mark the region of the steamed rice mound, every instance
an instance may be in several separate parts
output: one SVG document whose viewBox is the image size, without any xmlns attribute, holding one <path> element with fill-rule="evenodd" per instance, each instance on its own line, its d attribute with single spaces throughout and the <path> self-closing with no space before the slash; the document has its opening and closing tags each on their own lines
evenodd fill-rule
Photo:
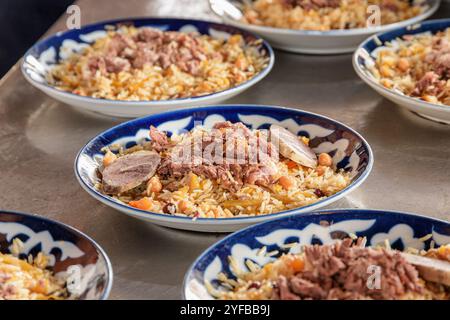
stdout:
<svg viewBox="0 0 450 320">
<path fill-rule="evenodd" d="M 111 195 L 122 202 L 139 209 L 163 214 L 187 216 L 193 218 L 226 218 L 248 216 L 264 215 L 301 207 L 311 204 L 328 197 L 346 188 L 351 182 L 350 174 L 342 170 L 337 170 L 333 165 L 329 156 L 324 154 L 329 163 L 312 168 L 305 167 L 289 159 L 282 157 L 269 167 L 256 165 L 252 166 L 245 165 L 234 167 L 238 171 L 247 171 L 248 175 L 243 175 L 244 179 L 234 176 L 233 165 L 226 170 L 219 166 L 202 165 L 196 166 L 184 166 L 171 163 L 168 156 L 175 146 L 179 146 L 185 143 L 189 143 L 199 137 L 208 137 L 208 130 L 201 127 L 197 127 L 186 133 L 166 137 L 163 132 L 158 132 L 155 128 L 151 129 L 152 141 L 139 144 L 129 149 L 109 147 L 104 149 L 103 166 L 130 154 L 134 154 L 147 150 L 158 150 L 162 160 L 155 175 L 149 180 L 140 186 L 125 192 Z M 233 128 L 244 127 L 242 123 L 232 124 L 224 122 L 216 124 Z M 96 188 L 105 193 L 106 188 L 104 184 L 99 183 Z M 209 174 L 212 169 L 220 171 L 220 177 Z M 246 129 L 249 135 L 259 135 L 259 130 L 252 131 Z M 297 137 L 300 142 L 308 144 L 308 139 L 303 137 Z M 264 170 L 270 170 L 270 179 L 264 175 Z M 164 145 L 158 145 L 157 140 L 161 140 Z M 175 169 L 169 170 L 170 165 Z M 161 149 L 165 146 L 170 148 Z M 241 145 L 246 142 L 242 140 Z"/>
<path fill-rule="evenodd" d="M 289 29 L 326 31 L 344 29 L 367 28 L 367 21 L 371 14 L 368 6 L 377 5 L 380 9 L 380 22 L 382 25 L 394 23 L 414 17 L 423 12 L 424 7 L 412 4 L 408 1 L 396 0 L 288 0 L 256 0 L 250 5 L 244 8 L 244 13 L 243 22 L 257 25 Z"/>
<path fill-rule="evenodd" d="M 63 60 L 52 68 L 48 74 L 48 81 L 58 89 L 83 96 L 105 99 L 134 101 L 165 100 L 203 96 L 235 87 L 251 79 L 261 72 L 268 65 L 268 58 L 259 41 L 247 43 L 241 35 L 233 35 L 225 40 L 217 39 L 207 35 L 166 31 L 150 28 L 139 28 L 122 26 L 107 32 L 106 36 L 97 40 L 91 45 Z"/>
</svg>

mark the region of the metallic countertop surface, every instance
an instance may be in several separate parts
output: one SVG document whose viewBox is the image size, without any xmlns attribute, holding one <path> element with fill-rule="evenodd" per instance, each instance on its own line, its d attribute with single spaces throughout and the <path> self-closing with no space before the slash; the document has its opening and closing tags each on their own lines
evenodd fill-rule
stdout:
<svg viewBox="0 0 450 320">
<path fill-rule="evenodd" d="M 184 273 L 200 253 L 224 236 L 220 234 L 205 234 L 181 231 L 155 226 L 124 215 L 94 200 L 78 184 L 74 175 L 73 164 L 76 154 L 91 137 L 124 120 L 95 117 L 83 114 L 45 95 L 26 82 L 17 63 L 0 82 L 0 208 L 37 214 L 66 223 L 84 232 L 96 240 L 105 250 L 113 263 L 114 281 L 110 299 L 180 299 Z M 351 55 L 321 56 L 299 55 L 276 51 L 276 61 L 272 72 L 262 81 L 244 93 L 226 102 L 277 105 L 299 108 L 321 114 L 345 123 L 362 134 L 373 148 L 375 159 L 373 171 L 365 183 L 347 197 L 330 207 L 376 208 L 413 212 L 450 221 L 450 127 L 423 119 L 399 108 L 373 91 L 359 79 L 352 68 Z M 175 16 L 218 20 L 210 13 L 206 0 L 162 0 L 94 1 L 82 0 L 76 3 L 80 6 L 82 24 L 113 18 L 136 16 Z M 67 16 L 62 16 L 46 34 L 65 29 Z M 450 2 L 444 2 L 435 17 L 450 17 Z"/>
</svg>

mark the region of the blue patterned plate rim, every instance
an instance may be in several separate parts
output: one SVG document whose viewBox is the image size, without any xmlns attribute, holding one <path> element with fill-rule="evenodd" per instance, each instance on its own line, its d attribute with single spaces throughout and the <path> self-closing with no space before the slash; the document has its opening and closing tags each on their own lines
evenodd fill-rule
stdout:
<svg viewBox="0 0 450 320">
<path fill-rule="evenodd" d="M 61 94 L 71 98 L 88 102 L 91 101 L 102 101 L 112 103 L 119 103 L 127 105 L 146 104 L 180 103 L 209 98 L 216 95 L 228 93 L 255 83 L 261 80 L 270 72 L 273 67 L 275 59 L 275 55 L 273 49 L 267 41 L 253 33 L 235 26 L 205 20 L 195 19 L 170 18 L 148 17 L 132 17 L 130 18 L 122 18 L 102 21 L 90 24 L 83 25 L 80 29 L 74 29 L 56 33 L 45 38 L 35 43 L 32 47 L 27 50 L 22 60 L 21 67 L 22 74 L 31 82 L 37 85 L 56 91 Z M 25 70 L 25 58 L 31 54 L 31 51 L 49 41 L 58 37 L 63 37 L 71 33 L 77 33 L 84 29 L 95 29 L 102 26 L 113 25 L 129 22 L 141 22 L 146 22 L 150 25 L 167 24 L 171 22 L 181 22 L 195 24 L 203 23 L 213 26 L 225 27 L 233 30 L 240 34 L 253 37 L 258 40 L 262 41 L 262 46 L 267 52 L 269 59 L 268 65 L 255 76 L 252 78 L 234 87 L 217 92 L 195 97 L 171 99 L 167 100 L 142 100 L 136 101 L 118 100 L 94 98 L 80 95 L 58 89 L 46 83 L 42 84 L 32 79 Z"/>
<path fill-rule="evenodd" d="M 112 288 L 113 282 L 113 271 L 111 262 L 108 256 L 101 246 L 92 238 L 81 231 L 69 225 L 59 221 L 50 219 L 46 217 L 41 216 L 37 214 L 33 214 L 10 210 L 0 209 L 0 215 L 3 213 L 16 215 L 25 217 L 31 219 L 40 220 L 50 224 L 53 224 L 64 229 L 67 229 L 77 235 L 88 240 L 91 243 L 104 259 L 106 263 L 108 279 L 106 287 L 99 300 L 106 300 L 108 297 Z"/>
<path fill-rule="evenodd" d="M 299 109 L 278 106 L 246 104 L 221 104 L 219 105 L 200 107 L 194 107 L 170 111 L 153 115 L 146 116 L 130 120 L 122 123 L 102 132 L 87 142 L 78 153 L 74 162 L 74 170 L 77 179 L 85 190 L 109 203 L 143 214 L 160 217 L 162 216 L 168 218 L 189 221 L 193 218 L 170 215 L 165 215 L 135 208 L 127 205 L 112 201 L 109 197 L 94 189 L 87 185 L 82 178 L 77 168 L 79 157 L 83 154 L 87 147 L 103 135 L 110 133 L 120 128 L 126 127 L 131 124 L 145 119 L 162 117 L 170 119 L 170 115 L 182 112 L 190 113 L 199 110 L 204 110 L 212 111 L 229 107 L 236 108 L 243 107 L 256 110 L 263 108 L 268 109 L 293 111 L 311 115 L 337 124 L 345 128 L 357 136 L 367 150 L 369 155 L 369 160 L 367 166 L 362 174 L 347 187 L 331 196 L 319 202 L 328 202 L 333 199 L 340 196 L 341 194 L 357 187 L 367 178 L 371 171 L 373 166 L 374 158 L 372 150 L 367 141 L 355 130 L 340 122 L 319 114 Z M 302 207 L 266 215 L 229 218 L 217 219 L 219 218 L 197 218 L 196 221 L 219 221 L 223 223 L 253 219 L 257 220 L 271 218 L 291 214 L 300 209 L 306 209 L 318 203 L 318 202 Z"/>
<path fill-rule="evenodd" d="M 445 224 L 450 226 L 450 222 L 443 220 L 415 213 L 409 212 L 391 210 L 375 209 L 363 209 L 344 208 L 340 209 L 333 209 L 321 210 L 300 214 L 296 214 L 276 218 L 246 227 L 228 235 L 211 245 L 202 252 L 189 267 L 184 277 L 182 287 L 182 299 L 185 300 L 185 289 L 187 285 L 187 280 L 192 273 L 195 267 L 205 256 L 209 254 L 212 249 L 220 246 L 233 238 L 238 237 L 242 234 L 247 232 L 252 229 L 263 227 L 265 225 L 271 224 L 286 219 L 307 219 L 308 217 L 333 215 L 334 214 L 341 216 L 342 215 L 352 215 L 347 218 L 362 218 L 365 214 L 395 215 L 413 218 L 418 218 L 434 222 Z"/>
<path fill-rule="evenodd" d="M 393 90 L 388 89 L 383 86 L 372 78 L 367 76 L 361 69 L 364 68 L 358 60 L 361 50 L 365 50 L 370 54 L 375 49 L 383 45 L 386 41 L 390 41 L 403 35 L 410 34 L 415 34 L 429 31 L 434 32 L 440 31 L 450 27 L 450 18 L 445 18 L 443 19 L 437 19 L 424 21 L 411 28 L 411 26 L 402 27 L 373 35 L 360 44 L 353 56 L 353 66 L 359 76 L 369 81 L 383 91 L 383 92 L 403 98 L 413 100 L 422 104 L 426 105 L 427 108 L 444 111 L 450 111 L 448 106 L 436 104 L 421 100 L 405 95 L 403 95 Z M 382 44 L 378 46 L 376 39 L 380 40 Z M 375 45 L 376 46 L 370 50 L 371 45 Z"/>
</svg>

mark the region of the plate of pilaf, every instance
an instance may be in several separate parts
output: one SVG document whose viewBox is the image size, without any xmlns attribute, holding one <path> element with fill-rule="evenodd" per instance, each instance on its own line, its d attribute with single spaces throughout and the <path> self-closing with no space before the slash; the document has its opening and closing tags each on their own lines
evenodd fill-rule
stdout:
<svg viewBox="0 0 450 320">
<path fill-rule="evenodd" d="M 207 249 L 193 264 L 185 276 L 182 295 L 187 300 L 219 299 L 224 300 L 450 300 L 450 226 L 448 222 L 408 213 L 377 210 L 342 209 L 321 211 L 302 215 L 298 214 L 277 219 L 246 228 L 227 237 Z"/>
<path fill-rule="evenodd" d="M 299 53 L 316 54 L 332 54 L 353 52 L 364 39 L 376 33 L 415 24 L 431 16 L 438 8 L 441 0 L 420 0 L 416 1 L 394 0 L 259 0 L 252 1 L 232 0 L 209 0 L 211 9 L 226 23 L 245 29 L 258 34 L 268 41 L 276 48 Z"/>
<path fill-rule="evenodd" d="M 210 232 L 228 232 L 277 216 L 310 211 L 332 203 L 356 188 L 367 178 L 373 163 L 372 151 L 366 141 L 357 133 L 344 125 L 325 117 L 294 109 L 255 105 L 221 105 L 208 107 L 178 110 L 137 119 L 119 125 L 95 137 L 80 151 L 75 161 L 75 174 L 82 187 L 94 198 L 128 215 L 161 225 L 182 229 Z"/>
<path fill-rule="evenodd" d="M 355 53 L 353 60 L 354 67 L 361 79 L 382 95 L 400 106 L 428 119 L 450 125 L 450 18 L 441 20 L 432 20 L 424 22 L 411 29 L 403 28 L 380 34 L 365 41 Z"/>
<path fill-rule="evenodd" d="M 111 289 L 113 275 L 110 261 L 106 254 L 94 241 L 78 231 L 61 223 L 52 221 L 38 216 L 15 212 L 5 211 L 0 211 L 0 300 L 102 300 L 107 298 Z"/>
<path fill-rule="evenodd" d="M 73 106 L 80 110 L 114 116 L 131 118 L 188 106 L 199 106 L 216 103 L 235 96 L 263 79 L 270 71 L 274 62 L 274 55 L 270 45 L 260 38 L 244 30 L 222 24 L 197 20 L 153 18 L 131 18 L 101 22 L 54 35 L 37 43 L 25 54 L 22 65 L 22 71 L 26 79 L 33 85 L 55 99 Z"/>
</svg>

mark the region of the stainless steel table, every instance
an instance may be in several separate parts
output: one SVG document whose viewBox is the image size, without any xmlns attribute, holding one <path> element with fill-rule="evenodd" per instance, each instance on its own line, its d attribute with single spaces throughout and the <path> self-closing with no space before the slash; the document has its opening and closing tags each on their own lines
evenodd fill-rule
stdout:
<svg viewBox="0 0 450 320">
<path fill-rule="evenodd" d="M 76 153 L 88 140 L 99 132 L 119 123 L 120 119 L 95 118 L 80 113 L 44 95 L 27 83 L 22 76 L 17 63 L 0 82 L 0 208 L 34 213 L 64 222 L 81 230 L 97 240 L 111 258 L 114 270 L 114 284 L 110 299 L 178 299 L 185 271 L 199 254 L 207 247 L 220 239 L 223 235 L 185 232 L 154 226 L 126 216 L 97 202 L 81 189 L 74 176 L 73 163 Z M 371 175 L 361 187 L 346 198 L 336 203 L 334 207 L 376 208 L 415 212 L 442 219 L 450 220 L 450 127 L 425 120 L 398 108 L 374 92 L 357 77 L 351 65 L 351 55 L 321 56 L 296 55 L 277 51 L 275 67 L 268 77 L 247 92 L 229 101 L 235 103 L 273 104 L 300 108 L 325 115 L 347 124 L 362 134 L 372 146 L 375 154 L 375 165 Z M 82 0 L 77 3 L 81 8 L 83 24 L 110 18 L 136 16 L 179 16 L 215 19 L 209 11 L 207 1 L 189 0 L 170 1 L 166 0 L 89 1 Z M 450 2 L 444 2 L 436 17 L 450 17 Z M 67 16 L 62 16 L 47 34 L 64 29 Z"/>
</svg>

